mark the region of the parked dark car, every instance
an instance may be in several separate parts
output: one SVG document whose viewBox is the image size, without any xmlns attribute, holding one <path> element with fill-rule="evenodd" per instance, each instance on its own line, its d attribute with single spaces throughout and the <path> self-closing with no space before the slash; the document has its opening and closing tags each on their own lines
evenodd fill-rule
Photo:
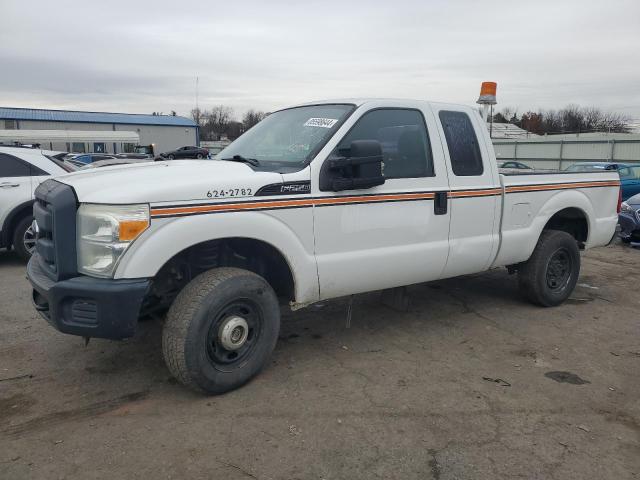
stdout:
<svg viewBox="0 0 640 480">
<path fill-rule="evenodd" d="M 185 146 L 176 150 L 163 153 L 160 155 L 163 157 L 170 160 L 174 159 L 189 158 L 196 158 L 200 159 L 204 158 L 208 158 L 209 152 L 207 149 L 193 146 Z"/>
<path fill-rule="evenodd" d="M 621 184 L 622 200 L 624 201 L 637 194 L 640 193 L 640 165 L 631 165 L 623 163 L 609 162 L 584 162 L 574 164 L 564 170 L 567 172 L 582 172 L 608 170 L 617 170 L 620 176 Z"/>
<path fill-rule="evenodd" d="M 532 169 L 532 168 L 525 164 L 520 162 L 514 161 L 506 161 L 499 164 L 499 168 L 524 169 Z"/>
<path fill-rule="evenodd" d="M 625 242 L 640 242 L 640 193 L 631 197 L 621 204 L 621 210 L 619 214 L 620 234 L 621 239 Z"/>
</svg>

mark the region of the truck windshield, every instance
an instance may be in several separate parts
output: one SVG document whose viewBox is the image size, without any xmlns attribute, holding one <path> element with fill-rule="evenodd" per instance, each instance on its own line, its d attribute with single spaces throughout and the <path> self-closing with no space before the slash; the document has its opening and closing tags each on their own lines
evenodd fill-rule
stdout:
<svg viewBox="0 0 640 480">
<path fill-rule="evenodd" d="M 216 156 L 217 160 L 246 158 L 257 160 L 261 170 L 287 171 L 293 169 L 298 169 L 314 156 L 327 142 L 354 108 L 351 104 L 328 104 L 292 108 L 276 112 L 268 116 L 241 136 Z"/>
</svg>

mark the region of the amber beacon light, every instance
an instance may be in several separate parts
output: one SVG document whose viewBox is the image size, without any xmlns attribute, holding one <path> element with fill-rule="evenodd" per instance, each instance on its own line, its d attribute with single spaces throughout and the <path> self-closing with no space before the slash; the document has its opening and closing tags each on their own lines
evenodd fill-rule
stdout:
<svg viewBox="0 0 640 480">
<path fill-rule="evenodd" d="M 477 101 L 478 104 L 493 105 L 497 103 L 496 99 L 497 83 L 495 82 L 484 82 L 481 84 L 480 95 Z"/>
</svg>

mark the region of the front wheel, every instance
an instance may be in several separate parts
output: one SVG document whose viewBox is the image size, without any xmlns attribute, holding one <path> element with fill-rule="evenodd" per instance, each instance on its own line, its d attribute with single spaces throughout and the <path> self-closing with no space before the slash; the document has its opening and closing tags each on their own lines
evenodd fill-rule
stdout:
<svg viewBox="0 0 640 480">
<path fill-rule="evenodd" d="M 24 217 L 17 225 L 14 231 L 13 242 L 13 247 L 16 253 L 24 260 L 29 260 L 35 248 L 36 240 L 36 234 L 32 226 L 33 221 L 33 217 Z"/>
<path fill-rule="evenodd" d="M 262 277 L 243 269 L 225 267 L 212 269 L 196 277 L 180 292 L 170 309 L 164 326 L 162 344 L 165 361 L 172 374 L 182 383 L 196 390 L 210 394 L 218 394 L 240 387 L 256 375 L 266 364 L 277 342 L 280 324 L 280 312 L 277 298 L 272 288 Z"/>
<path fill-rule="evenodd" d="M 166 157 L 170 160 L 174 160 L 175 158 L 175 156 L 173 155 L 169 155 Z"/>
<path fill-rule="evenodd" d="M 203 155 L 200 153 L 199 152 L 196 156 L 197 159 L 203 159 Z"/>
<path fill-rule="evenodd" d="M 544 230 L 541 235 L 534 251 L 529 260 L 522 265 L 519 270 L 519 286 L 522 293 L 533 303 L 543 306 L 557 306 L 566 300 L 572 293 L 577 282 L 580 270 L 580 253 L 575 239 L 567 232 L 552 230 Z"/>
</svg>

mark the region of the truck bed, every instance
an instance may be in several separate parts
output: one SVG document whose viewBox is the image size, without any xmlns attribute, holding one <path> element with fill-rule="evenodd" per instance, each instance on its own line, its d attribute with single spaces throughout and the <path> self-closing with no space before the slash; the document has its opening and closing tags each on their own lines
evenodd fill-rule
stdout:
<svg viewBox="0 0 640 480">
<path fill-rule="evenodd" d="M 500 172 L 500 180 L 503 191 L 503 200 L 500 247 L 493 266 L 501 266 L 515 264 L 527 260 L 532 253 L 541 232 L 554 215 L 560 214 L 569 219 L 578 228 L 586 228 L 586 238 L 583 244 L 584 248 L 606 245 L 612 238 L 617 222 L 617 208 L 620 181 L 617 171 L 608 171 L 581 173 L 571 172 L 551 172 L 537 171 L 524 173 L 520 171 L 511 173 Z M 575 205 L 567 210 L 565 205 Z"/>
</svg>

